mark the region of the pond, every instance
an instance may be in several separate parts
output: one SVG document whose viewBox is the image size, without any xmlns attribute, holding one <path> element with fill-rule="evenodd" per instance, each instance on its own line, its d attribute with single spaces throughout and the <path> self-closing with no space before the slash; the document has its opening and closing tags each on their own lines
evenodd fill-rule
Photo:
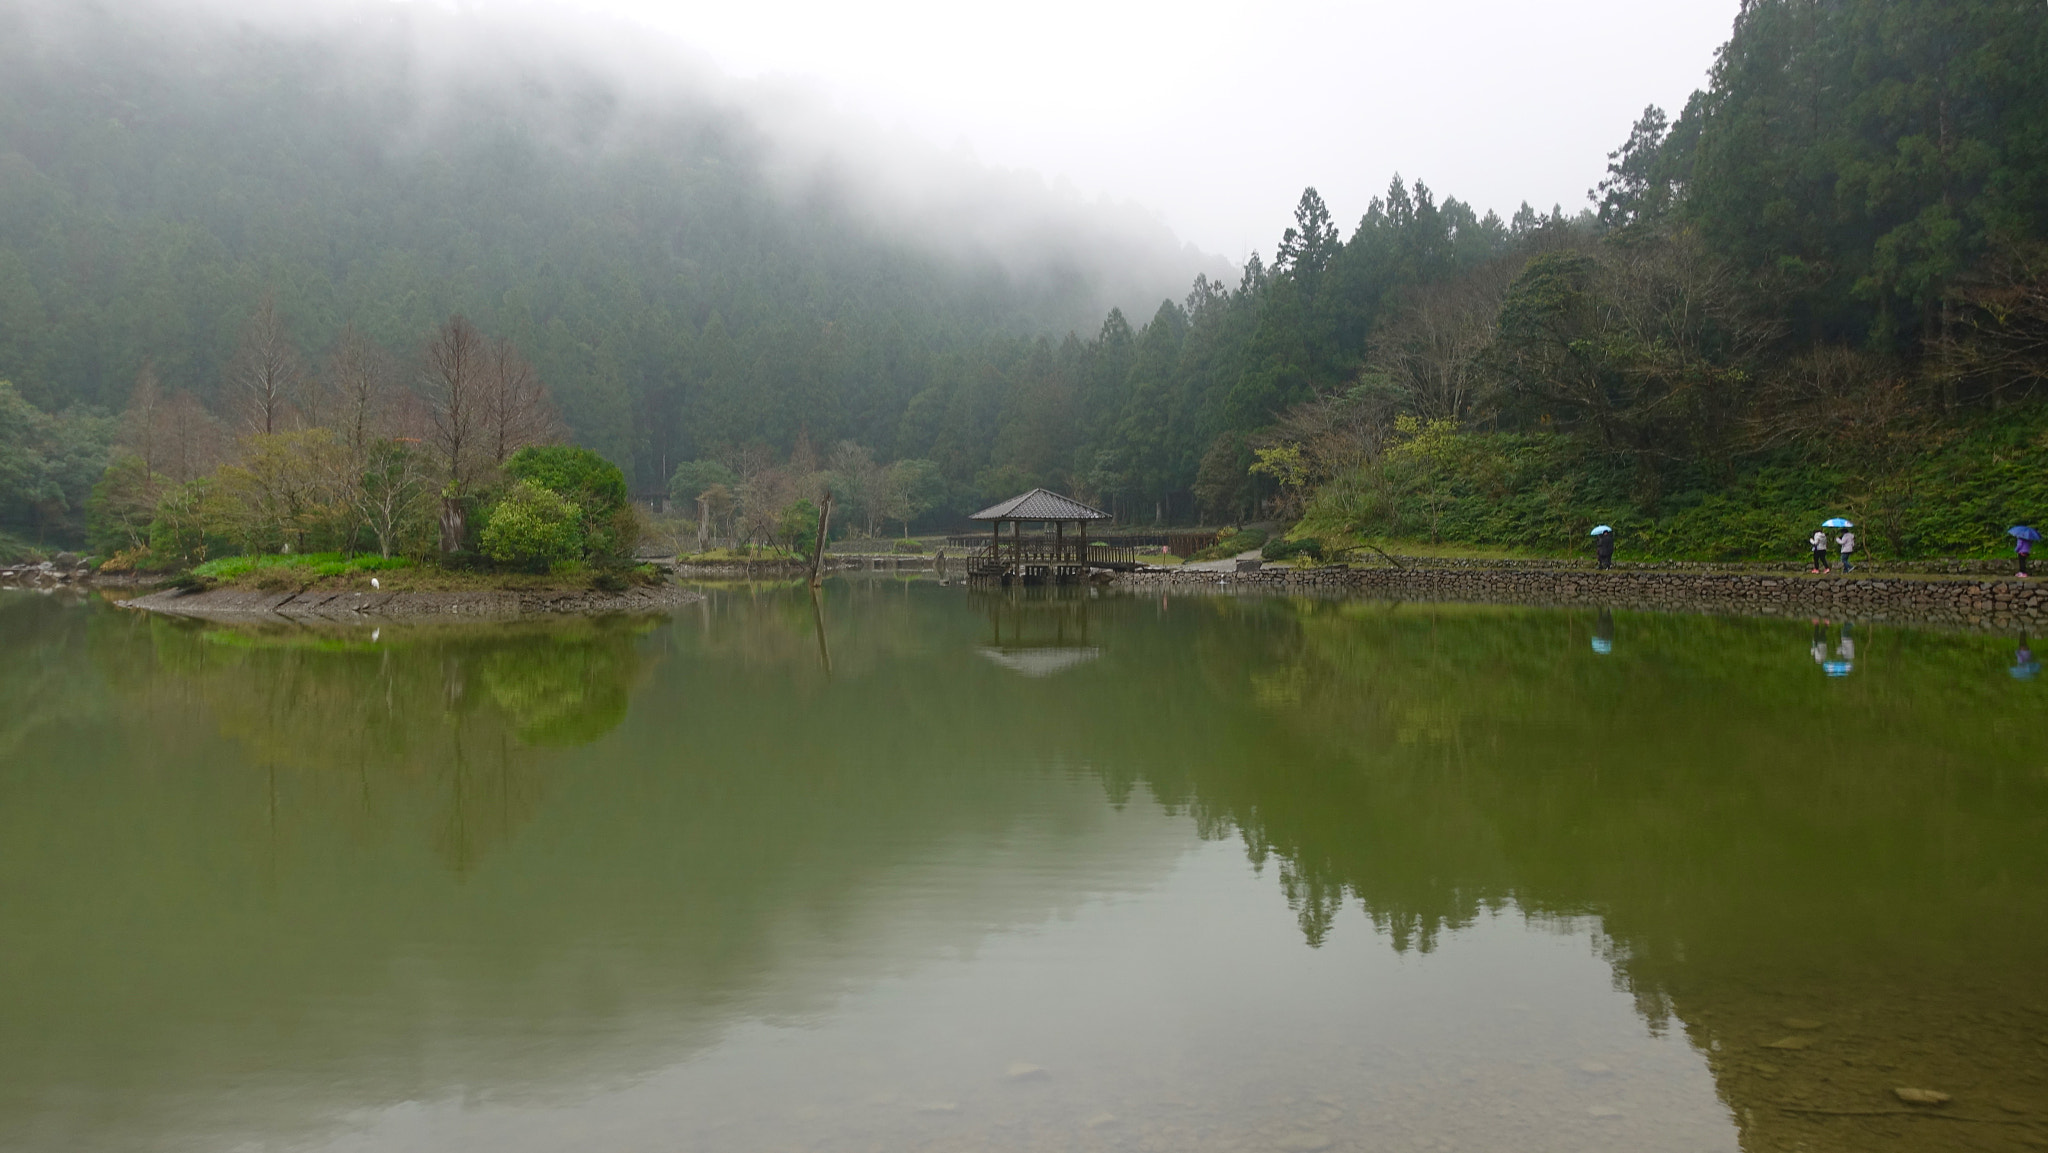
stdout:
<svg viewBox="0 0 2048 1153">
<path fill-rule="evenodd" d="M 879 578 L 806 589 L 727 586 L 669 617 L 497 625 L 209 626 L 19 592 L 0 604 L 0 1146 L 10 1150 L 1894 1150 L 2048 1148 L 2048 766 L 2042 681 L 2025 640 L 1865 624 L 1235 596 L 998 593 Z M 1899 1087 L 1947 1092 L 1946 1106 L 1905 1105 Z"/>
</svg>

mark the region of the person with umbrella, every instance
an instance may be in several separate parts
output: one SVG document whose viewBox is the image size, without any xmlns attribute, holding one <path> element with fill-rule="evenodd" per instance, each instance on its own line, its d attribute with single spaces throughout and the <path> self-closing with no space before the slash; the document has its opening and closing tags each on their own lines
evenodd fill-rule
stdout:
<svg viewBox="0 0 2048 1153">
<path fill-rule="evenodd" d="M 2028 578 L 2027 566 L 2031 551 L 2032 543 L 2041 539 L 2041 534 L 2030 526 L 2018 525 L 2008 528 L 2008 535 L 2015 538 L 2015 551 L 2018 559 L 2017 576 L 2021 578 Z"/>
<path fill-rule="evenodd" d="M 1595 540 L 1597 567 L 1603 570 L 1611 568 L 1614 545 L 1614 532 L 1611 526 L 1603 524 L 1593 528 L 1590 534 Z"/>
<path fill-rule="evenodd" d="M 2035 658 L 2030 648 L 2027 635 L 2023 631 L 2020 635 L 2014 665 L 2008 670 L 2014 679 L 2031 680 L 2039 673 L 2040 664 Z"/>
<path fill-rule="evenodd" d="M 1851 521 L 1841 517 L 1835 517 L 1823 522 L 1823 528 L 1836 528 L 1844 530 L 1836 539 L 1842 566 L 1845 573 L 1853 570 L 1852 557 L 1856 547 L 1856 539 Z"/>
</svg>

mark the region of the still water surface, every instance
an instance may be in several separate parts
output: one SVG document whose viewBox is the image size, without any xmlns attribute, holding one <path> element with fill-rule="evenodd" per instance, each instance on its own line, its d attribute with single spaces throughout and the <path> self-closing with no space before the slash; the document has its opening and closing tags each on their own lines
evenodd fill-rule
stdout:
<svg viewBox="0 0 2048 1153">
<path fill-rule="evenodd" d="M 721 589 L 669 619 L 332 629 L 200 626 L 23 593 L 0 595 L 0 1145 L 12 1150 L 1682 1150 L 2048 1148 L 2048 755 L 2041 684 L 2015 639 L 1796 622 L 1280 599 L 1007 596 L 880 580 L 804 590 Z M 1938 1119 L 1899 1104 L 1898 1085 L 1953 1093 Z"/>
</svg>

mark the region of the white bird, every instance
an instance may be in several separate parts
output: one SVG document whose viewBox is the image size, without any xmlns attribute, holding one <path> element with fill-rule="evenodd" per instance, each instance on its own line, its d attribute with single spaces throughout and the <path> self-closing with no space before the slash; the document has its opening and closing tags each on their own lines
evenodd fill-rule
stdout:
<svg viewBox="0 0 2048 1153">
<path fill-rule="evenodd" d="M 372 576 L 371 583 L 374 591 L 381 588 L 378 578 Z"/>
</svg>

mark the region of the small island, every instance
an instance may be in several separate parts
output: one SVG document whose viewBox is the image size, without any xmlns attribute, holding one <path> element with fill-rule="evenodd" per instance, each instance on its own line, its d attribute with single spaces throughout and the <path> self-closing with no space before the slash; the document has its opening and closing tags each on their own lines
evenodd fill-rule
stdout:
<svg viewBox="0 0 2048 1153">
<path fill-rule="evenodd" d="M 193 447 L 177 443 L 175 424 L 154 425 L 145 409 L 134 455 L 118 460 L 94 494 L 98 525 L 117 540 L 91 579 L 151 590 L 120 602 L 128 607 L 192 616 L 481 617 L 658 610 L 693 598 L 660 568 L 634 557 L 645 530 L 620 468 L 591 449 L 553 443 L 558 425 L 546 393 L 510 344 L 485 340 L 462 316 L 449 320 L 426 345 L 420 393 L 400 394 L 367 345 L 341 357 L 319 385 L 259 387 L 266 314 L 260 311 L 245 342 L 250 430 L 206 473 L 176 482 L 168 463 Z"/>
</svg>

